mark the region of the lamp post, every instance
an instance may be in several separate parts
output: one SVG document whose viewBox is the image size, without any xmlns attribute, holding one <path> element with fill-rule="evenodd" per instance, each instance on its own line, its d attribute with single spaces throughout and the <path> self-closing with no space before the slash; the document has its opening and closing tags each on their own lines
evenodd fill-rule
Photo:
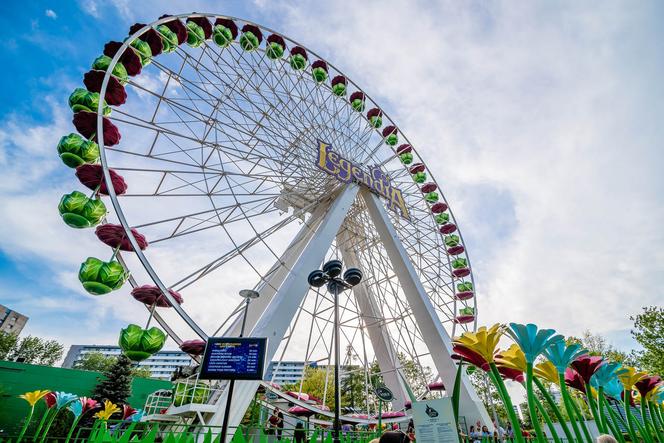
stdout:
<svg viewBox="0 0 664 443">
<path fill-rule="evenodd" d="M 225 443 L 226 441 L 228 427 L 229 413 L 230 415 L 232 397 L 234 389 L 235 380 L 233 379 L 229 381 L 227 401 L 226 401 L 224 417 L 222 427 L 220 442 Z M 256 290 L 245 289 L 238 292 L 245 300 L 245 307 L 242 320 L 240 333 L 239 337 L 243 337 L 249 305 L 252 299 L 257 299 L 260 295 Z"/>
<path fill-rule="evenodd" d="M 334 295 L 334 331 L 335 353 L 335 373 L 334 377 L 335 395 L 335 404 L 333 432 L 333 443 L 340 443 L 340 397 L 341 399 L 339 382 L 340 366 L 340 348 L 339 331 L 340 327 L 339 318 L 339 308 L 338 297 L 340 293 L 357 285 L 362 279 L 362 272 L 356 268 L 348 268 L 343 274 L 343 278 L 338 278 L 342 273 L 343 266 L 341 260 L 331 260 L 324 264 L 322 270 L 315 270 L 310 273 L 308 277 L 308 282 L 310 286 L 318 288 L 327 284 L 328 291 Z"/>
</svg>

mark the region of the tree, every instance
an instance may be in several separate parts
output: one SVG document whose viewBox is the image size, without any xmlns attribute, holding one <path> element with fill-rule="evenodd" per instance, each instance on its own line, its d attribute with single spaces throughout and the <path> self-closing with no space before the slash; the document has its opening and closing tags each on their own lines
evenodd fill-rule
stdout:
<svg viewBox="0 0 664 443">
<path fill-rule="evenodd" d="M 13 361 L 19 359 L 26 363 L 51 366 L 62 357 L 64 350 L 64 346 L 55 340 L 48 340 L 33 336 L 29 336 L 19 339 L 15 334 L 4 332 L 0 332 L 0 359 Z"/>
<path fill-rule="evenodd" d="M 643 347 L 643 351 L 636 351 L 633 353 L 642 369 L 655 374 L 664 374 L 664 308 L 653 306 L 648 307 L 644 307 L 642 312 L 635 316 L 630 316 L 630 320 L 634 321 L 634 327 L 631 331 L 633 338 Z"/>
<path fill-rule="evenodd" d="M 589 354 L 595 356 L 602 356 L 613 362 L 618 362 L 633 366 L 635 363 L 634 359 L 627 353 L 619 350 L 610 344 L 608 342 L 605 337 L 599 334 L 595 334 L 588 330 L 585 330 L 581 338 L 575 337 L 568 337 L 566 340 L 567 344 L 578 343 L 588 350 Z"/>
<path fill-rule="evenodd" d="M 73 367 L 77 369 L 92 371 L 106 372 L 116 363 L 117 357 L 104 355 L 100 352 L 93 352 L 85 353 L 80 360 L 75 363 Z M 133 377 L 146 378 L 150 378 L 152 374 L 149 368 L 144 366 L 133 366 L 131 371 Z"/>
<path fill-rule="evenodd" d="M 99 400 L 103 400 L 107 399 L 117 404 L 121 404 L 125 403 L 131 394 L 132 372 L 132 363 L 130 359 L 123 354 L 119 356 L 115 362 L 108 370 L 104 372 L 93 392 L 93 397 Z"/>
</svg>

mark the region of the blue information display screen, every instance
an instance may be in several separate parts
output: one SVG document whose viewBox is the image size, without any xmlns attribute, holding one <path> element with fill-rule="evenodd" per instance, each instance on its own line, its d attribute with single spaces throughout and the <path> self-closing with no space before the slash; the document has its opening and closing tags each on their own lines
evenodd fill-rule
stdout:
<svg viewBox="0 0 664 443">
<path fill-rule="evenodd" d="M 251 380 L 261 380 L 263 376 L 267 339 L 252 337 L 239 338 L 229 337 L 213 337 L 208 339 L 200 373 L 200 379 Z"/>
</svg>

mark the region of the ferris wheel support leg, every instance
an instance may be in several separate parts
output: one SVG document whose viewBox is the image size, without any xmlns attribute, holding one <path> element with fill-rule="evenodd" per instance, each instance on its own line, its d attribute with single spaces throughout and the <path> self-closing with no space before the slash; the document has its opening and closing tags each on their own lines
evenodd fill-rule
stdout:
<svg viewBox="0 0 664 443">
<path fill-rule="evenodd" d="M 358 192 L 358 187 L 354 183 L 345 187 L 331 205 L 320 224 L 302 252 L 249 335 L 255 337 L 268 337 L 268 342 L 265 361 L 268 362 L 272 360 L 304 297 L 310 289 L 307 279 L 309 273 L 320 266 Z M 233 406 L 228 422 L 229 429 L 235 429 L 240 423 L 255 394 L 259 381 L 238 381 L 235 385 L 232 402 Z M 208 424 L 214 426 L 221 425 L 227 397 L 227 390 L 220 397 L 216 404 L 216 411 L 209 420 Z M 230 441 L 232 434 L 227 439 L 226 443 Z"/>
<path fill-rule="evenodd" d="M 392 403 L 393 409 L 397 410 L 402 409 L 408 396 L 403 381 L 397 372 L 398 359 L 388 330 L 382 322 L 383 316 L 373 293 L 364 279 L 360 284 L 354 287 L 353 291 L 359 310 L 382 374 L 383 380 L 388 388 L 393 392 L 394 396 Z M 349 245 L 352 240 L 349 231 L 344 230 L 337 235 L 342 257 L 347 266 L 355 266 L 361 268 L 361 263 L 354 249 Z M 366 276 L 367 270 L 363 270 Z"/>
<path fill-rule="evenodd" d="M 377 196 L 363 189 L 362 195 L 366 203 L 371 217 L 403 290 L 405 296 L 438 372 L 445 386 L 450 387 L 454 385 L 456 370 L 455 362 L 451 359 L 452 347 L 450 337 L 440 321 L 436 312 L 398 235 L 382 203 Z M 489 425 L 491 420 L 483 404 L 477 395 L 468 377 L 463 373 L 461 386 L 459 415 L 466 417 L 467 421 L 479 420 Z"/>
<path fill-rule="evenodd" d="M 316 208 L 286 249 L 266 275 L 258 284 L 255 289 L 259 292 L 260 297 L 252 301 L 247 314 L 246 327 L 249 331 L 254 327 L 272 299 L 298 257 L 311 239 L 322 221 L 324 215 L 331 205 L 334 200 L 334 195 L 329 201 L 323 202 Z M 240 331 L 242 316 L 238 315 L 235 319 L 225 331 L 223 336 L 238 336 Z"/>
</svg>

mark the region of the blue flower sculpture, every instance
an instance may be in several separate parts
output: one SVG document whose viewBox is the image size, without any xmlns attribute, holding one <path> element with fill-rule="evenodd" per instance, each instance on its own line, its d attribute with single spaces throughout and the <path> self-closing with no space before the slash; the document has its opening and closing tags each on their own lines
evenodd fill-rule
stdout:
<svg viewBox="0 0 664 443">
<path fill-rule="evenodd" d="M 553 343 L 542 352 L 548 360 L 555 366 L 559 374 L 563 374 L 568 366 L 575 360 L 582 355 L 587 354 L 587 351 L 579 344 L 575 344 L 567 345 L 564 340 Z"/>
<path fill-rule="evenodd" d="M 554 335 L 556 330 L 550 329 L 538 329 L 537 325 L 532 324 L 522 325 L 523 324 L 510 323 L 510 327 L 507 331 L 524 353 L 528 363 L 533 363 L 538 356 L 548 347 L 555 343 L 562 342 L 564 345 L 564 337 L 561 335 Z"/>
</svg>

